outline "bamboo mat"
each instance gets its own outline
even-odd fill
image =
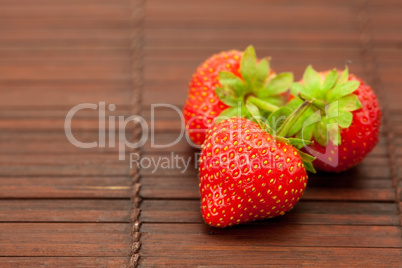
[[[316,69],[325,70],[335,67],[342,68],[347,64],[352,71],[374,85],[384,108],[385,123],[378,146],[360,166],[343,174],[325,177],[318,175],[309,177],[308,187],[301,201],[291,213],[279,218],[224,230],[208,227],[201,220],[197,170],[193,168],[183,173],[179,170],[158,170],[152,174],[152,168],[141,170],[141,240],[139,265],[144,266],[163,265],[214,266],[247,267],[251,265],[278,266],[306,266],[329,267],[346,266],[377,267],[381,265],[399,267],[401,263],[401,238],[399,200],[397,193],[398,140],[396,136],[399,126],[396,120],[401,119],[400,104],[402,98],[398,84],[402,79],[398,74],[402,67],[401,32],[402,18],[399,14],[402,6],[398,1],[234,1],[170,1],[154,0],[147,1],[144,25],[145,44],[143,101],[144,113],[156,102],[167,102],[182,106],[186,96],[186,86],[193,71],[205,59],[214,53],[232,48],[243,50],[249,44],[255,44],[259,56],[272,56],[272,67],[278,71],[293,71],[299,80],[304,69],[310,62]],[[180,126],[178,117],[174,111],[160,111],[155,128],[159,141],[171,141],[178,136]],[[184,141],[172,148],[158,149],[147,147],[143,148],[143,155],[154,157],[174,153],[183,156],[192,156],[194,152]]]
[[[331,266],[400,267],[402,249],[401,226],[402,214],[400,170],[402,150],[402,115],[400,85],[402,81],[402,4],[396,0],[356,1],[225,0],[221,1],[147,0],[68,0],[0,0],[0,267],[81,267],[218,266],[245,267],[253,265],[276,266]],[[177,169],[130,169],[128,161],[119,161],[117,148],[80,149],[70,144],[64,134],[64,118],[72,107],[81,103],[114,103],[117,108],[106,115],[125,115],[140,114],[149,120],[152,103],[170,103],[182,108],[191,74],[202,61],[214,53],[234,48],[242,50],[252,43],[260,56],[272,56],[272,67],[277,71],[294,71],[297,80],[310,62],[317,69],[343,68],[347,64],[351,70],[372,85],[380,98],[384,116],[380,143],[360,166],[340,175],[310,177],[305,195],[293,211],[280,218],[222,230],[209,227],[202,222],[199,199],[197,170],[193,167],[183,173]],[[173,141],[179,135],[180,121],[174,110],[157,110],[154,128],[156,143]],[[98,115],[96,110],[83,110],[77,114],[73,122],[74,134],[80,141],[98,141]],[[153,148],[149,141],[138,151],[143,157],[178,156],[194,157],[195,150],[184,139],[171,148]],[[133,126],[125,130],[129,140],[138,140],[139,126]]]
[[[64,132],[64,120],[69,110],[77,104],[106,102],[116,104],[116,110],[106,114],[128,116],[139,111],[138,85],[133,76],[138,68],[134,63],[139,47],[139,26],[141,5],[140,1],[122,0],[115,1],[95,0],[36,0],[0,0],[0,212],[0,267],[120,267],[133,266],[136,260],[137,236],[131,233],[136,214],[132,200],[136,170],[131,170],[126,162],[118,161],[117,148],[103,148],[81,149],[74,146],[68,141]],[[98,141],[98,110],[85,109],[75,114],[72,126],[75,137],[82,142]],[[127,138],[135,135],[133,129],[127,128]]]

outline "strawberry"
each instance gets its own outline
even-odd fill
[[[313,164],[318,169],[329,172],[342,172],[360,163],[364,158],[378,143],[381,114],[380,108],[376,97],[370,86],[366,84],[359,78],[349,73],[347,68],[342,72],[335,70],[317,73],[310,65],[304,73],[303,80],[298,83],[294,83],[291,88],[292,94],[308,100],[312,100],[314,105],[304,114],[302,120],[291,129],[289,134],[307,140],[315,141],[309,146],[303,149],[317,158]],[[303,101],[299,98],[294,98],[287,107],[297,107]]]
[[[271,130],[266,128],[263,122],[257,120],[259,125],[245,118],[235,117],[224,120],[208,131],[200,156],[200,189],[202,202],[201,207],[203,218],[207,224],[217,227],[225,227],[247,222],[269,218],[282,215],[294,207],[301,197],[305,189],[307,181],[306,168],[312,168],[311,164],[312,158],[298,150],[290,144],[301,142],[297,140],[281,138],[280,131],[284,132],[299,118],[291,116],[283,123],[276,134],[270,134]],[[257,107],[247,107],[252,111]],[[253,111],[253,116],[259,112]]]
[[[264,106],[268,113],[275,110],[286,102],[285,98],[283,94],[289,88],[293,81],[293,77],[292,73],[286,73],[276,74],[271,70],[267,59],[257,60],[254,48],[250,46],[243,52],[233,50],[220,53],[211,57],[198,67],[197,71],[193,75],[189,85],[188,97],[183,110],[187,132],[192,141],[196,145],[201,145],[205,139],[205,131],[214,124],[215,118],[220,115],[234,116],[237,115],[243,117],[249,116],[245,108],[245,100],[251,96],[254,101]]]

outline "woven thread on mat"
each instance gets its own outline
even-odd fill
[[[143,80],[143,25],[145,0],[131,0],[132,20],[133,23],[132,28],[130,50],[131,50],[132,72],[132,91],[130,105],[131,115],[139,115],[141,111]],[[128,267],[136,267],[140,257],[139,252],[141,244],[140,243],[140,228],[141,222],[139,221],[140,211],[139,207],[142,199],[139,196],[140,186],[140,177],[139,170],[136,169],[129,172],[132,179],[132,190],[131,194],[132,206],[130,213],[130,219],[132,224],[131,237],[132,235],[131,256]],[[141,132],[138,125],[134,130],[133,137],[134,139],[138,139]],[[130,153],[139,153],[141,156],[141,150],[137,149],[130,149]]]

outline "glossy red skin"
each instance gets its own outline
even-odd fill
[[[221,102],[215,93],[215,89],[221,85],[218,80],[219,72],[222,71],[228,71],[241,78],[239,71],[242,52],[234,50],[222,52],[209,58],[197,68],[197,70],[193,75],[189,85],[188,97],[183,110],[187,132],[192,141],[197,145],[201,145],[205,139],[205,132],[213,124],[213,120],[224,110],[229,107],[227,105]]]
[[[329,172],[341,172],[359,164],[376,145],[379,139],[379,132],[381,121],[381,113],[378,101],[371,87],[358,78],[353,75],[349,75],[349,80],[355,80],[360,82],[358,89],[353,93],[358,96],[363,108],[353,112],[353,121],[349,128],[341,130],[341,146],[336,146],[330,141],[326,147],[320,145],[315,141],[310,147],[315,151],[304,150],[318,158],[313,163],[317,169]]]
[[[281,215],[292,209],[301,197],[305,189],[307,181],[307,174],[298,152],[291,146],[274,140],[272,136],[264,131],[256,124],[246,119],[240,118],[232,118],[218,124],[208,132],[200,157],[200,188],[202,203],[201,208],[204,221],[214,227],[225,227],[247,222],[269,218]]]

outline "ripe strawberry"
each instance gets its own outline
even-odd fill
[[[201,210],[206,223],[216,227],[223,227],[283,215],[288,211],[299,201],[306,187],[307,177],[304,162],[307,166],[312,164],[304,161],[312,161],[312,159],[301,153],[288,143],[288,140],[273,136],[264,130],[257,124],[247,119],[235,117],[221,122],[207,132],[207,136],[202,148],[200,159],[200,187],[202,202]]]
[[[310,65],[304,73],[303,80],[299,83],[294,83],[291,88],[294,96],[299,95],[304,99],[314,100],[315,107],[311,107],[309,111],[304,114],[304,119],[291,129],[290,134],[308,140],[315,141],[312,145],[306,146],[304,150],[317,158],[313,164],[318,169],[330,172],[339,172],[344,171],[360,163],[369,152],[374,148],[378,141],[381,116],[380,108],[376,97],[370,86],[365,84],[362,80],[349,73],[347,67],[342,73],[335,70],[318,73]],[[289,102],[289,107],[295,107],[302,102],[298,97]],[[302,125],[309,116],[312,124],[306,124],[302,131]]]
[[[220,53],[211,57],[198,67],[197,71],[193,75],[189,85],[188,97],[183,110],[187,131],[190,138],[197,145],[201,145],[205,139],[205,131],[214,124],[215,118],[220,115],[248,117],[245,107],[245,99],[252,96],[263,106],[270,111],[276,110],[278,105],[283,105],[286,101],[283,93],[289,88],[293,81],[293,75],[290,73],[282,73],[277,75],[271,70],[267,59],[257,60],[254,48],[250,45],[244,53],[234,50]]]

